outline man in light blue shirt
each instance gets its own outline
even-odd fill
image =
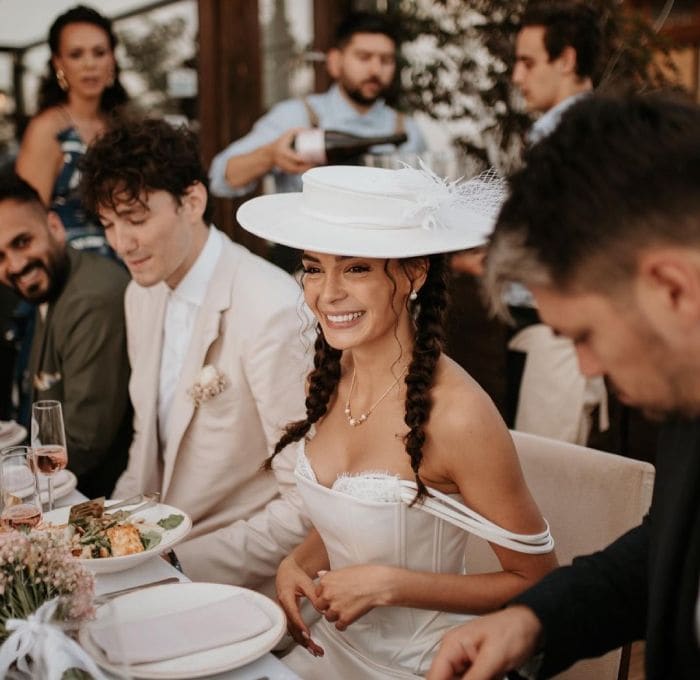
[[[333,129],[365,137],[390,135],[405,132],[409,140],[399,148],[401,152],[418,153],[426,148],[418,125],[387,105],[382,98],[392,83],[396,67],[397,37],[395,27],[382,16],[357,12],[348,16],[337,29],[334,47],[327,54],[327,69],[336,82],[327,92],[279,102],[256,123],[250,133],[233,143],[214,158],[210,170],[210,183],[212,194],[223,197],[237,197],[250,193],[265,174],[274,173],[277,192],[301,191],[300,174],[313,166],[293,149],[294,138],[301,128]],[[387,151],[382,147],[375,147],[373,151]]]
[[[567,0],[560,2],[546,2],[534,3],[524,15],[516,40],[516,51],[512,82],[520,90],[530,112],[541,114],[528,134],[528,144],[536,143],[552,132],[557,126],[564,112],[580,98],[593,91],[593,78],[597,69],[601,51],[601,35],[598,16],[588,7]]]
[[[511,350],[526,355],[522,376],[511,375],[509,379],[509,404],[511,410],[517,397],[513,429],[586,445],[593,423],[593,412],[598,409],[600,431],[607,429],[607,394],[602,378],[584,376],[579,369],[574,344],[569,340],[552,335],[550,329],[540,323],[533,298],[525,287],[515,284],[508,289],[507,299],[518,330],[508,343]],[[540,114],[527,135],[528,145],[537,144],[555,131],[566,111],[578,101],[592,93],[602,49],[600,18],[594,10],[578,2],[570,0],[544,1],[530,3],[522,18],[515,46],[515,63],[511,81],[521,91],[529,112]],[[519,362],[512,356],[511,366]]]

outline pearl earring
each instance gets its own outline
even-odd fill
[[[69,84],[64,72],[62,69],[56,69],[56,79],[60,88],[66,93],[69,89]]]
[[[416,291],[412,289],[409,295],[409,300],[414,301],[417,299],[418,295],[417,291]]]

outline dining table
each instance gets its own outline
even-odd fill
[[[164,559],[154,558],[124,571],[106,574],[96,574],[95,579],[95,597],[105,596],[111,593],[133,588],[149,587],[149,584],[168,579],[175,579],[182,583],[190,583],[190,579]],[[301,680],[301,678],[269,651],[255,661],[226,672],[204,676],[209,680]],[[56,507],[66,507],[87,500],[86,496],[74,489],[71,493],[56,501]]]

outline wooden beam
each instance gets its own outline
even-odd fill
[[[700,7],[695,2],[693,7],[686,6],[679,9],[674,7],[661,28],[661,34],[667,36],[673,41],[681,45],[700,43]],[[626,0],[625,5],[641,12],[652,22],[657,21],[661,3],[653,3],[649,0]]]
[[[336,27],[345,15],[350,11],[351,5],[350,0],[313,0],[314,49],[325,53],[332,45]],[[323,92],[331,85],[332,81],[326,70],[325,62],[314,62],[315,82],[315,92]]]
[[[249,131],[262,112],[262,86],[261,49],[258,4],[257,0],[198,0],[199,14],[199,105],[200,139],[203,161],[208,166],[216,153]],[[241,201],[214,199],[215,223],[233,238],[260,254],[266,253],[266,244],[239,227],[234,218],[235,212]]]

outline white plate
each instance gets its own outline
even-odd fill
[[[34,476],[28,468],[24,467],[16,467],[6,472],[6,479],[5,484],[9,484],[13,490],[12,493],[20,498],[24,498],[35,491],[35,485]],[[59,499],[71,493],[77,486],[77,478],[71,471],[63,469],[54,474],[54,500]],[[48,477],[40,474],[36,476],[38,481],[42,503],[48,503]]]
[[[127,570],[159,555],[173,546],[184,538],[189,532],[192,526],[191,518],[184,512],[172,506],[161,504],[156,505],[134,515],[133,519],[141,518],[146,522],[155,524],[159,520],[172,514],[182,514],[185,518],[177,528],[163,531],[162,540],[158,545],[140,553],[122,556],[92,559],[79,559],[78,561],[96,574],[112,573]],[[43,521],[54,524],[65,524],[68,520],[70,508],[66,507],[43,514]],[[107,501],[105,506],[108,510],[109,505],[117,501]]]
[[[0,421],[0,449],[21,444],[25,439],[27,435],[27,430],[17,422],[13,421]]]
[[[186,583],[157,586],[115,598],[110,604],[119,620],[127,624],[145,616],[171,614],[216,602],[236,594],[242,594],[267,614],[272,623],[268,630],[250,639],[172,659],[129,666],[129,673],[135,678],[158,680],[176,680],[202,677],[226,671],[252,662],[273,648],[286,632],[286,618],[280,607],[267,597],[251,590],[231,585],[204,583]],[[121,669],[109,663],[101,649],[92,639],[89,624],[80,631],[79,638],[81,644],[101,667],[118,675]],[[99,608],[96,616],[98,623],[101,613]]]

